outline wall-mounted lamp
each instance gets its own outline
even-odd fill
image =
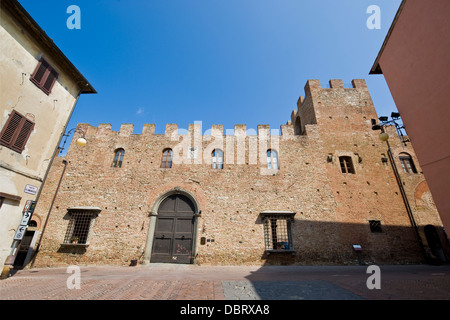
[[[64,138],[65,136],[65,139],[63,143],[63,145],[60,149],[60,153],[62,153],[63,150],[68,138],[71,134],[72,132],[81,134],[81,137],[77,139],[76,144],[81,147],[82,147],[86,146],[87,142],[85,138],[85,132],[80,128],[73,128],[63,135]]]
[[[406,142],[407,142],[411,141],[405,137],[402,130],[406,128],[402,125],[400,125],[395,121],[400,119],[400,114],[396,112],[392,112],[391,115],[392,120],[388,120],[388,116],[383,116],[379,117],[380,123],[378,124],[376,120],[377,119],[371,119],[372,126],[372,130],[381,130],[381,132],[379,136],[379,139],[384,142],[388,142],[389,136],[385,131],[384,129],[386,125],[394,125],[397,131],[397,133],[402,144],[406,146]]]

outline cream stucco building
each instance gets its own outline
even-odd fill
[[[45,180],[48,169],[55,155],[79,96],[84,93],[96,93],[96,91],[17,1],[13,0],[2,0],[0,16],[0,164],[0,266],[3,268],[7,259],[11,262],[21,251],[22,259],[27,259],[26,249],[36,241],[38,234],[34,231],[42,222],[39,216],[35,215],[29,223],[28,232],[24,232],[22,240],[14,240],[23,217],[24,208],[39,197],[41,186]]]

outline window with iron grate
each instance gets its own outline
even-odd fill
[[[81,244],[85,245],[89,243],[91,228],[92,230],[93,223],[99,212],[99,209],[73,208],[75,209],[69,209],[69,214],[70,218],[67,230],[65,236],[64,240],[64,244]]]
[[[295,213],[287,212],[280,213],[278,212],[263,212],[262,217],[264,225],[265,247],[266,251],[271,252],[294,252],[294,246],[292,236],[292,225],[294,218]]]

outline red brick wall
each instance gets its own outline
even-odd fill
[[[87,145],[79,148],[73,141],[67,154],[68,167],[46,230],[35,266],[51,266],[73,264],[127,264],[132,259],[142,259],[141,253],[145,250],[150,223],[149,215],[159,198],[176,187],[186,191],[194,197],[201,212],[197,221],[196,246],[196,264],[350,264],[359,263],[352,244],[362,244],[364,261],[370,263],[403,263],[424,261],[422,252],[408,216],[391,166],[381,162],[382,154],[387,155],[387,145],[378,139],[379,132],[371,130],[370,118],[378,118],[364,80],[355,80],[352,88],[344,88],[341,80],[331,80],[331,88],[322,88],[318,80],[309,80],[305,87],[305,98],[299,99],[298,108],[292,114],[291,121],[300,114],[304,135],[294,135],[294,124],[281,125],[282,136],[271,136],[269,126],[258,126],[258,136],[245,135],[246,126],[235,126],[235,136],[224,135],[222,126],[213,126],[209,136],[201,133],[207,129],[195,124],[188,128],[189,135],[177,135],[176,124],[167,125],[165,134],[154,134],[154,125],[145,125],[142,134],[132,134],[133,125],[123,125],[120,132],[111,131],[111,125],[95,127],[85,124],[78,125],[86,132]],[[293,230],[295,254],[285,253],[266,255],[264,245],[264,232],[260,212],[272,210],[296,212]],[[89,247],[84,251],[61,247],[67,227],[67,208],[77,206],[95,206],[101,209],[92,230]],[[399,143],[394,131],[390,130],[393,154],[406,151],[413,155],[419,174],[402,176],[420,231],[428,222],[440,228],[441,223],[434,205],[416,207],[416,188],[423,189],[424,177],[410,144],[404,149]],[[194,159],[193,163],[175,163],[171,169],[160,169],[162,150],[169,147],[178,152],[182,143],[198,147],[198,156],[204,151],[205,157]],[[62,170],[61,159],[55,161],[36,211],[37,216],[45,217]],[[210,156],[213,146],[223,146],[225,163],[223,170],[211,169]],[[270,147],[278,150],[280,170],[274,172],[266,168],[266,150]],[[341,174],[338,157],[342,155],[351,156],[356,174]],[[124,163],[121,168],[110,167],[117,147],[125,149]],[[368,220],[381,220],[383,233],[371,233]],[[215,240],[201,244],[200,237]],[[326,161],[331,153],[333,162]]]

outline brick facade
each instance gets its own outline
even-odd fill
[[[330,80],[330,88],[323,88],[318,80],[309,80],[305,87],[305,96],[301,97],[287,124],[281,126],[280,135],[272,135],[268,125],[259,125],[256,135],[247,134],[246,125],[236,125],[232,135],[219,124],[203,133],[200,123],[195,123],[183,132],[174,124],[167,124],[165,134],[154,134],[155,125],[146,124],[141,134],[133,134],[133,125],[125,123],[117,133],[107,123],[94,127],[82,123],[77,127],[84,131],[87,145],[79,148],[73,140],[66,157],[67,167],[42,240],[42,244],[34,266],[52,266],[76,264],[128,264],[134,259],[146,263],[151,259],[153,238],[160,203],[168,194],[182,194],[191,199],[195,208],[192,256],[195,264],[358,264],[358,257],[351,245],[358,244],[362,246],[361,260],[366,263],[415,263],[424,261],[424,254],[409,217],[392,166],[381,159],[388,156],[386,143],[378,139],[379,131],[371,130],[371,118],[378,118],[364,80],[353,80],[353,88],[344,88],[341,80]],[[436,227],[445,250],[447,245],[439,217],[411,145],[402,146],[393,128],[388,127],[392,151],[423,245],[428,246],[423,230],[424,226],[430,224]],[[280,216],[285,213],[294,214],[291,232],[294,251],[288,250],[265,251],[264,215],[265,211]],[[97,207],[100,211],[92,223],[88,245],[63,244],[70,219],[69,207]],[[35,212],[35,218],[44,222],[64,167],[59,157],[54,163]],[[407,174],[402,171],[398,156],[402,151],[412,155],[418,174]],[[211,154],[216,147],[223,150],[223,169],[212,169]],[[172,168],[161,168],[162,154],[165,148],[172,148],[174,156]],[[277,150],[279,169],[267,168],[267,149]],[[346,156],[352,160],[354,173],[342,173],[339,157]],[[122,167],[112,167],[115,151],[120,148],[125,150]],[[381,232],[371,232],[370,224],[372,220],[381,222]]]

